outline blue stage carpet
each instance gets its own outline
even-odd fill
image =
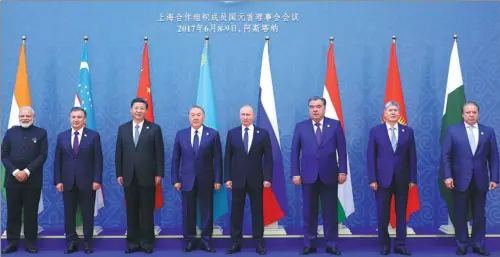
[[[414,256],[438,257],[445,256],[456,256],[454,242],[452,238],[408,238],[407,246]],[[225,238],[220,238],[214,239],[213,245],[218,250],[216,254],[206,253],[198,250],[190,253],[182,253],[182,239],[156,239],[155,251],[151,256],[190,256],[194,257],[209,256],[226,256],[224,250],[230,243],[229,239]],[[339,242],[339,248],[342,252],[344,256],[365,257],[370,257],[379,256],[379,246],[375,238],[341,238]],[[269,238],[266,240],[268,248],[268,255],[275,257],[281,257],[300,256],[299,252],[302,247],[302,239],[298,238]],[[94,240],[94,252],[91,256],[115,257],[120,256],[124,256],[125,243],[125,239],[103,238],[99,238]],[[39,239],[38,245],[40,251],[38,256],[56,257],[57,256],[67,256],[63,253],[65,246],[65,239]],[[491,256],[500,256],[500,238],[487,238],[485,245]],[[256,256],[253,246],[253,242],[249,239],[244,239],[243,252],[233,255],[238,257],[251,256]],[[322,238],[320,238],[318,252],[311,256],[329,256],[324,251]],[[23,251],[21,244],[19,251],[8,256],[34,256]],[[89,256],[80,251],[69,256]],[[2,248],[6,246],[6,241],[2,239]],[[141,255],[146,255],[143,253],[136,253],[132,256]],[[472,254],[470,248],[468,254]]]

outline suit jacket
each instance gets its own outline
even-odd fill
[[[63,183],[64,191],[69,191],[76,185],[80,191],[88,191],[93,190],[93,182],[102,184],[103,158],[100,136],[98,132],[84,127],[79,145],[79,152],[75,154],[72,147],[72,129],[67,130],[59,134],[57,138],[54,162],[54,184]]]
[[[324,117],[323,122],[321,143],[318,145],[315,134],[315,129],[312,120],[308,119],[298,123],[296,125],[292,141],[291,154],[291,176],[301,176],[302,182],[306,184],[311,184],[316,182],[318,178],[325,184],[338,184],[338,174],[341,173],[347,174],[347,160],[346,141],[340,121]]]
[[[196,177],[199,183],[212,187],[214,183],[221,183],[222,175],[222,160],[221,143],[219,133],[214,129],[204,126],[203,129],[203,135],[200,135],[200,143],[197,156],[194,152],[191,142],[191,127],[178,131],[175,138],[173,150],[171,169],[171,180],[172,184],[181,183],[182,190],[187,191],[192,190],[194,183]]]
[[[417,183],[417,160],[416,147],[413,129],[398,123],[398,140],[395,153],[392,147],[386,123],[383,123],[372,128],[369,133],[367,153],[367,163],[369,183],[377,182],[379,187],[386,188],[390,186],[394,176],[397,184],[402,186],[412,183]]]
[[[48,147],[46,130],[33,125],[28,128],[23,128],[20,126],[15,126],[7,130],[1,147],[2,151],[2,163],[4,164],[6,172],[5,174],[4,183],[5,188],[23,187],[22,186],[33,188],[41,188],[43,184],[43,166],[47,158]],[[11,174],[17,169],[21,170],[28,169],[30,173],[28,180],[22,183],[17,181],[15,177]]]
[[[134,172],[140,186],[155,186],[155,176],[164,176],[164,146],[161,128],[157,124],[144,120],[136,148],[134,144],[133,135],[133,121],[127,122],[119,127],[117,136],[115,157],[116,177],[123,177],[124,186],[129,186],[134,176]]]
[[[224,173],[225,182],[232,181],[233,188],[244,188],[246,183],[253,188],[263,187],[263,182],[265,181],[272,182],[273,174],[273,162],[272,149],[270,137],[268,132],[260,127],[254,126],[252,143],[251,144],[249,153],[247,154],[244,148],[242,133],[242,126],[239,126],[228,131],[226,142]]]
[[[473,174],[475,178],[478,188],[483,192],[489,189],[489,181],[499,183],[499,154],[497,146],[496,137],[493,129],[487,126],[478,124],[478,142],[476,151],[473,155],[469,142],[465,125],[462,121],[461,123],[451,126],[447,130],[442,145],[442,159],[444,179],[453,178],[455,187],[458,191],[465,191],[468,187]]]

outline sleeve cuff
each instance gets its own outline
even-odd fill
[[[20,171],[21,170],[17,169],[13,171],[12,174],[14,176],[16,176]]]
[[[24,170],[29,178],[30,175],[30,171],[27,169]]]

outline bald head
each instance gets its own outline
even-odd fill
[[[251,125],[252,125],[255,116],[254,113],[253,109],[250,105],[246,105],[240,108],[240,120],[243,126],[247,127]]]

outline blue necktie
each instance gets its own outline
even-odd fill
[[[138,141],[140,133],[139,132],[139,125],[136,125],[135,128],[134,141],[134,145],[137,146]]]
[[[317,128],[315,134],[318,145],[321,143],[322,132],[321,131],[320,123],[315,123],[315,125]]]
[[[248,133],[249,128],[245,128],[245,131],[243,141],[246,154],[247,153],[248,153],[249,140]]]
[[[77,154],[78,154],[79,148],[79,142],[78,138],[79,132],[74,132],[73,148],[74,153]]]
[[[390,138],[393,151],[395,152],[396,150],[397,145],[397,141],[395,133],[396,128],[392,127],[390,128],[391,132],[391,138]]]
[[[196,156],[198,154],[199,146],[199,139],[198,132],[196,129],[193,141],[193,149]]]
[[[475,154],[476,148],[475,138],[473,132],[473,126],[468,126],[468,138],[471,150],[473,155]]]

